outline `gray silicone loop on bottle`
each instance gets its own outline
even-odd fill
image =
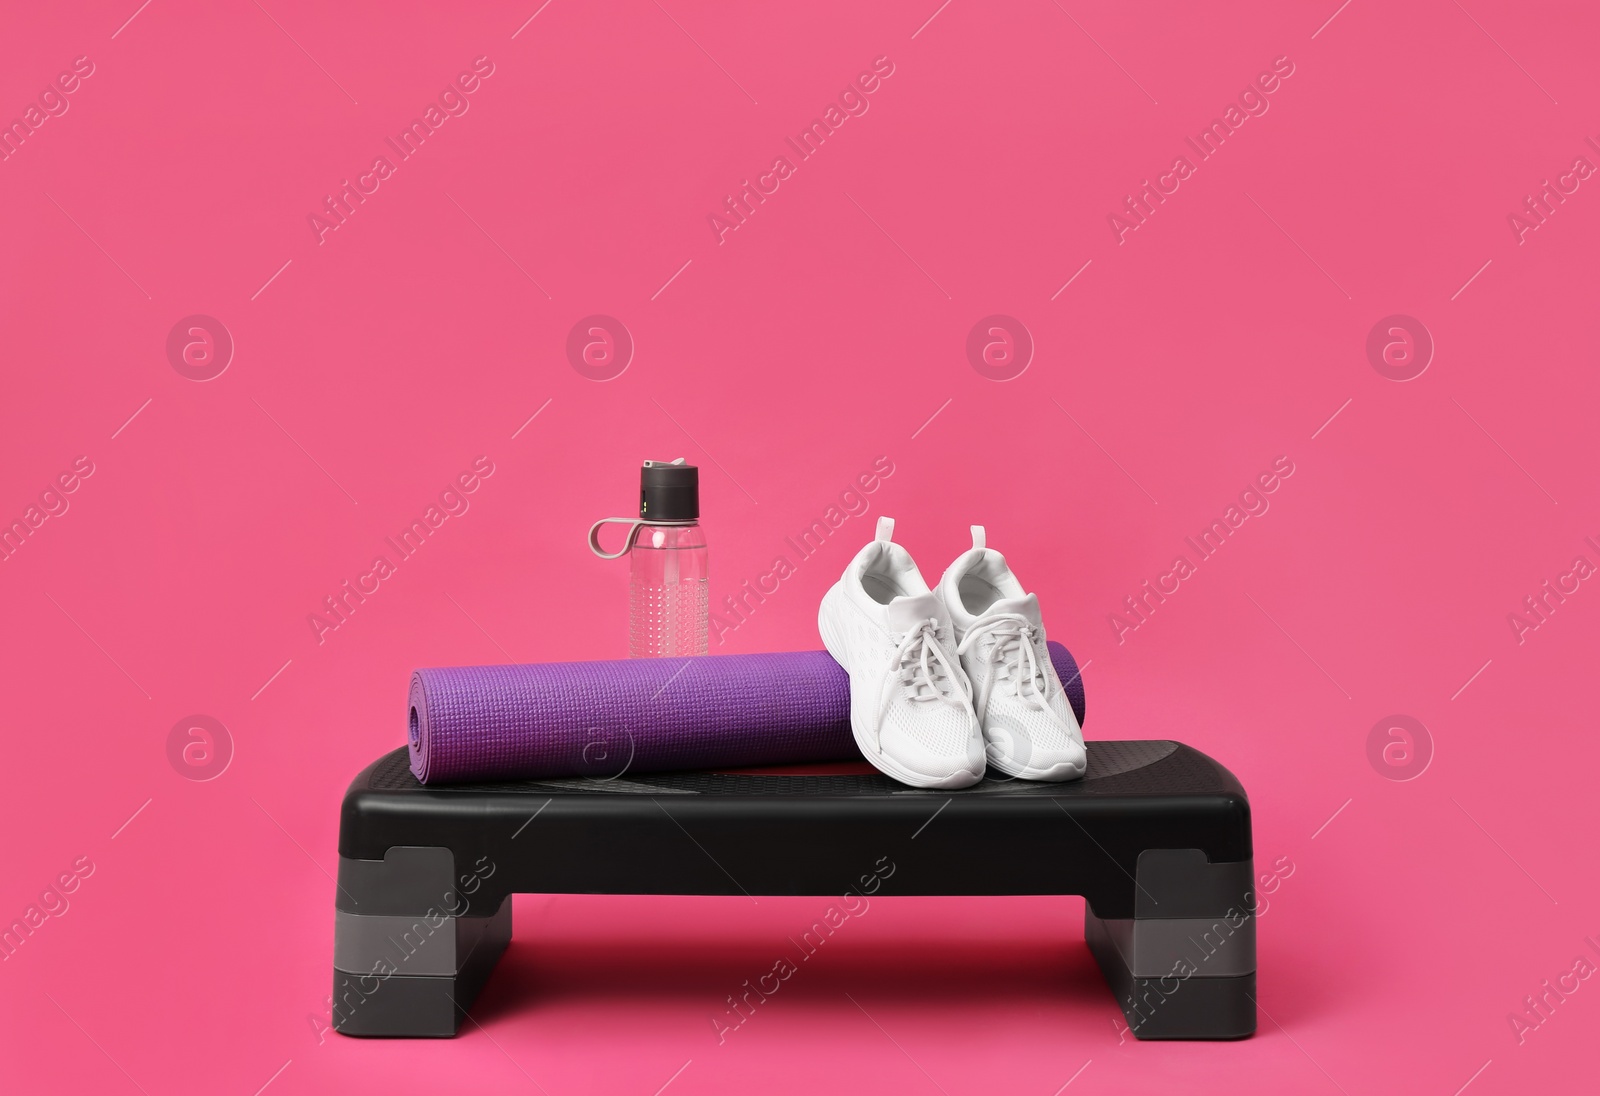
[[[591,526],[588,536],[588,544],[594,554],[601,559],[610,560],[622,557],[630,551],[639,529],[647,523],[639,519],[619,518],[613,517],[599,520]],[[612,523],[628,525],[629,528],[622,547],[615,553],[607,553],[600,547],[599,538],[601,526]]]
[[[620,558],[631,550],[641,527],[647,526],[658,527],[680,527],[698,525],[698,520],[664,521],[646,521],[641,519],[621,518],[613,517],[599,520],[590,528],[588,542],[592,552],[599,558],[607,560]],[[623,545],[616,553],[606,553],[599,544],[599,532],[602,526],[610,523],[624,524],[629,526]]]

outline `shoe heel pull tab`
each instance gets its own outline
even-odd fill
[[[881,516],[877,520],[875,540],[882,542],[888,542],[892,540],[895,523],[893,517]]]
[[[986,548],[986,534],[985,527],[981,525],[972,525],[970,528],[974,549],[982,549]]]

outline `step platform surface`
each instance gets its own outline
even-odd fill
[[[1085,938],[1136,1037],[1144,1039],[1230,1039],[1255,1030],[1255,901],[1249,804],[1231,772],[1199,751],[1170,740],[1088,742],[1089,771],[1078,782],[1043,784],[991,776],[972,788],[949,792],[912,789],[857,763],[737,771],[663,773],[424,787],[411,775],[404,748],[383,756],[352,781],[342,806],[334,965],[334,1027],[348,1036],[453,1036],[511,937],[512,893],[750,895],[1081,895],[1086,899]]]

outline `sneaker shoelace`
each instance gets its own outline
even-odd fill
[[[945,653],[937,638],[939,619],[931,617],[920,621],[906,633],[899,643],[890,664],[890,672],[885,678],[880,694],[877,723],[881,750],[882,721],[892,699],[891,686],[899,685],[910,700],[919,704],[940,701],[962,708],[970,701],[970,686],[964,685],[964,677]]]
[[[994,678],[1009,682],[1013,695],[1035,710],[1046,712],[1069,738],[1072,730],[1055,712],[1049,702],[1045,670],[1036,653],[1037,627],[1022,614],[1002,613],[983,618],[971,627],[958,646],[958,655],[965,654],[986,636],[994,641],[986,660],[995,666]],[[990,685],[986,684],[980,706],[986,709]]]

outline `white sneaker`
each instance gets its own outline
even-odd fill
[[[854,557],[840,580],[824,595],[819,612],[819,632],[828,651],[849,673],[851,688],[851,719],[854,738],[867,759],[884,773],[915,787],[952,789],[975,785],[985,773],[984,743],[971,701],[971,687],[962,671],[950,616],[938,598],[931,592],[906,549],[892,542],[894,520],[880,516],[875,538]]]
[[[974,708],[983,730],[988,762],[1005,774],[1030,780],[1065,781],[1082,777],[1088,763],[1081,730],[1048,653],[1037,597],[1025,591],[999,552],[986,548],[984,527],[973,525],[973,548],[956,559],[940,579],[938,595],[954,624],[962,667],[972,686]]]

